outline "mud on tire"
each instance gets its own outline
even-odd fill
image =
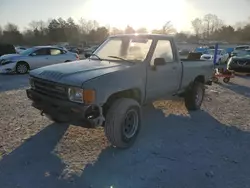
[[[107,113],[106,118],[105,126],[104,127],[106,136],[113,146],[120,148],[127,148],[131,146],[135,141],[139,133],[141,126],[141,110],[140,106],[138,102],[132,99],[126,98],[122,98],[115,101],[114,101]]]

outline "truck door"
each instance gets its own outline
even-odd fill
[[[174,56],[174,51],[172,47],[171,42],[170,40],[164,39],[165,40],[160,40],[156,41],[155,47],[151,60],[150,64],[147,69],[147,79],[146,92],[147,100],[153,100],[159,98],[166,98],[169,96],[171,96],[178,90],[181,79],[182,68],[181,64]],[[160,65],[155,65],[154,63],[156,58],[162,58],[160,59],[164,62]]]

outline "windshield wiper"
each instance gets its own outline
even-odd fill
[[[116,56],[107,56],[115,59],[117,59],[131,63],[135,64],[135,62],[127,60],[123,58]]]
[[[90,55],[89,60],[92,55],[93,56],[97,57],[98,59],[98,60],[102,61],[102,60],[99,56],[95,54],[91,54],[91,56]]]

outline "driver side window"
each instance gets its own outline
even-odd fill
[[[153,65],[154,63],[154,59],[157,58],[164,58],[167,63],[175,61],[174,60],[174,59],[171,43],[169,40],[158,40],[154,53],[151,60],[150,65]]]

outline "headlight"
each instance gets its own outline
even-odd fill
[[[3,65],[10,64],[8,63],[13,63],[13,61],[9,60],[2,60],[1,63]]]
[[[69,88],[68,91],[68,96],[70,101],[81,103],[90,104],[94,102],[95,100],[95,91],[90,89],[73,88]]]
[[[33,79],[31,77],[29,80],[30,85],[32,89],[35,89],[35,84]]]
[[[83,89],[77,88],[69,88],[68,91],[68,96],[70,101],[83,103],[84,102],[83,99]]]

